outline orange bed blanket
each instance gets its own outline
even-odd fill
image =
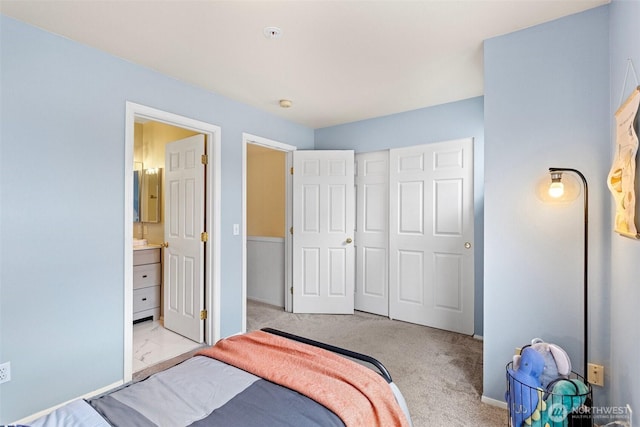
[[[376,426],[394,426],[403,427],[409,425],[388,384],[379,374],[368,368],[331,352],[262,331],[257,331],[220,340],[216,345],[200,351],[198,354],[211,357],[298,392],[322,404],[340,417],[347,427]]]

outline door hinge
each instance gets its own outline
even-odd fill
[[[292,166],[290,169],[290,174],[293,175],[294,173],[294,169]]]
[[[207,318],[207,310],[201,310],[200,315],[200,319],[202,320],[206,320]]]
[[[208,155],[204,154],[202,155],[201,156],[201,162],[203,165],[207,165],[208,163]]]
[[[208,240],[208,233],[206,232],[202,232],[201,235],[201,241],[203,242],[207,242]]]
[[[293,227],[290,227],[290,231],[289,229],[291,235],[293,235]]]
[[[290,290],[291,294],[293,294],[293,287],[291,287]]]

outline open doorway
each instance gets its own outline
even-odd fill
[[[220,128],[213,125],[132,103],[127,103],[125,150],[125,225],[124,252],[125,266],[124,289],[124,382],[131,381],[133,372],[148,367],[134,361],[134,355],[151,363],[159,362],[184,352],[190,348],[215,342],[220,336],[220,282],[219,278],[220,252]],[[162,326],[163,317],[173,309],[174,295],[151,286],[155,274],[165,277],[158,286],[164,287],[170,262],[163,263],[163,257],[169,259],[176,256],[176,251],[181,251],[179,245],[167,244],[173,238],[167,227],[173,223],[165,205],[175,199],[169,185],[165,185],[159,177],[172,174],[174,162],[168,169],[165,160],[174,158],[173,153],[165,159],[165,150],[177,143],[194,139],[201,141],[202,154],[187,156],[182,163],[202,163],[202,174],[194,181],[200,181],[196,199],[202,207],[202,218],[195,222],[194,233],[201,248],[198,254],[198,278],[191,289],[201,296],[197,309],[190,312],[201,332],[191,341],[167,333]],[[140,208],[135,210],[135,176],[144,176],[146,170],[156,174],[157,187],[145,190],[142,182],[138,183]],[[146,294],[136,295],[141,288],[134,278],[135,273],[140,273],[142,279],[151,281],[143,283]],[[156,207],[155,214],[145,216],[144,209],[153,211]],[[147,351],[156,352],[151,358]],[[135,257],[132,245],[137,246]],[[149,251],[141,256],[138,251],[147,252],[147,246]],[[153,340],[149,334],[157,336]]]
[[[289,290],[291,285],[290,256],[291,252],[291,205],[290,182],[291,154],[296,147],[248,134],[243,134],[243,273],[243,330],[246,331],[247,299],[281,307],[291,312],[291,294]]]
[[[247,151],[247,278],[247,299],[257,301],[284,308],[285,282],[285,254],[284,243],[285,231],[286,187],[285,183],[286,153],[256,144],[247,144]]]

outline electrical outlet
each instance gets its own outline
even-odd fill
[[[0,364],[0,384],[3,383],[7,382],[11,380],[11,377],[10,362],[7,362]]]
[[[595,364],[589,363],[587,369],[588,367],[587,381],[593,385],[604,386],[604,366]]]

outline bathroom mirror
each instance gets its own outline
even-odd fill
[[[156,223],[160,222],[160,208],[161,210],[160,200],[162,176],[162,168],[151,168],[142,170],[141,194],[140,198],[141,202],[141,222]]]
[[[133,172],[134,176],[133,177],[133,222],[140,222],[140,191],[141,171],[135,170]]]
[[[140,195],[142,176],[143,164],[140,162],[134,162],[133,181],[133,222],[140,222],[141,220],[140,211],[141,207],[140,202]]]

